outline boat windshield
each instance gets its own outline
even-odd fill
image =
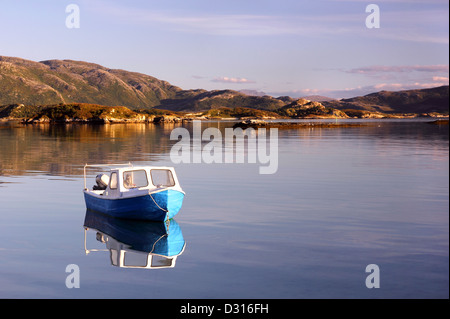
[[[148,186],[148,182],[147,175],[145,170],[134,170],[132,171],[125,171],[123,174],[123,183],[125,188],[135,188],[144,187]]]
[[[153,184],[158,187],[170,187],[175,185],[175,182],[171,171],[170,170],[162,169],[152,169],[150,172]]]

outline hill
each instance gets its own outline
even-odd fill
[[[436,87],[437,88],[396,91],[382,91],[362,96],[346,99],[331,101],[325,101],[321,103],[326,106],[342,110],[347,109],[362,110],[375,112],[394,113],[428,113],[435,112],[448,114],[449,110],[449,86]]]
[[[241,92],[230,90],[215,90],[211,91],[201,90],[178,91],[174,98],[162,100],[158,108],[177,111],[201,111],[220,108],[222,107],[233,108],[238,107],[251,108],[255,108],[263,110],[275,110],[287,104],[283,100],[269,96],[249,96]]]
[[[145,114],[135,112],[123,106],[105,106],[93,104],[79,103],[61,104],[56,105],[30,106],[26,106],[22,104],[14,105],[0,106],[0,118],[19,119],[24,121],[24,123],[46,123],[50,122],[57,123],[65,122],[98,123],[121,122],[143,122],[147,118]]]
[[[145,74],[117,69],[110,69],[97,64],[82,61],[64,60],[52,60],[37,62],[14,57],[0,56],[0,105],[22,104],[27,105],[45,105],[77,103],[86,103],[110,106],[125,106],[133,110],[142,109],[149,109],[155,107],[176,111],[201,111],[223,107],[246,107],[273,110],[284,105],[284,101],[268,96],[251,96],[232,90],[219,90],[215,91],[197,90],[184,90],[169,83]]]
[[[160,104],[160,100],[174,97],[181,89],[166,82],[144,74],[115,69],[109,69],[97,64],[79,61],[65,60],[52,60],[36,62],[18,58],[0,56],[0,105],[13,104],[38,105],[46,105],[64,103],[64,104],[77,102],[99,104],[109,106],[123,105],[132,108],[149,108]]]
[[[233,108],[222,107],[198,113],[190,113],[158,109],[154,108],[150,109],[131,110],[123,106],[104,106],[95,104],[81,103],[75,103],[63,104],[61,103],[56,105],[29,105],[17,104],[0,106],[0,119],[15,120],[20,120],[24,123],[30,124],[37,123],[145,123],[178,122],[188,120],[214,118],[214,119],[233,118],[237,119],[254,118],[266,119],[271,118],[279,118],[283,117],[274,112],[248,108],[239,107]]]
[[[293,118],[343,118],[349,118],[344,112],[333,108],[327,107],[318,102],[300,98],[280,108],[277,112],[278,113],[283,116]]]

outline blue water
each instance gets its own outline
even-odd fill
[[[174,125],[114,125],[96,126],[80,125],[42,126],[0,125],[0,298],[299,298],[449,298],[449,126],[430,125],[425,120],[371,120],[369,126],[353,127],[278,130],[278,169],[275,174],[260,175],[258,163],[229,164],[184,163],[172,164],[169,153],[174,141],[168,139]],[[186,245],[174,268],[160,269],[129,269],[112,266],[109,251],[92,251],[86,255],[84,244],[84,220],[86,212],[82,191],[83,185],[82,167],[84,163],[115,162],[175,166],[186,197],[181,211],[175,218],[182,232]],[[369,263],[379,266],[380,288],[366,288],[366,267]],[[80,287],[69,289],[66,285],[66,266],[72,264],[79,266]],[[106,245],[96,240],[96,232],[91,229],[86,232],[87,246],[102,250]],[[202,127],[231,127],[232,123],[203,122]],[[94,172],[90,172],[89,183],[93,183]]]

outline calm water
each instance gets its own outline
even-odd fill
[[[418,120],[370,121],[368,126],[325,129],[279,130],[278,171],[271,175],[259,175],[259,164],[172,164],[168,154],[174,142],[168,139],[174,125],[111,125],[23,126],[15,124],[0,124],[0,298],[449,298],[449,126],[431,125]],[[181,211],[175,219],[187,245],[172,269],[129,269],[112,266],[109,251],[96,251],[86,254],[84,221],[86,213],[82,190],[83,186],[82,167],[84,163],[129,162],[139,164],[174,165],[187,196]],[[380,268],[380,288],[367,289],[365,267],[374,263]],[[65,284],[68,264],[76,264],[80,270],[80,288],[68,289]],[[93,249],[106,249],[105,245],[96,240],[96,231],[87,230],[86,245]],[[203,122],[201,127],[231,127],[232,123]],[[90,185],[96,172],[90,172]]]

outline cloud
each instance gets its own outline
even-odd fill
[[[421,89],[449,85],[449,79],[446,77],[435,77],[428,82],[397,83],[379,83],[372,85],[354,87],[339,89],[302,89],[280,92],[269,92],[268,94],[275,96],[289,96],[296,98],[312,95],[319,95],[337,99],[361,96],[381,91],[398,91],[416,89]]]
[[[340,35],[344,36],[375,37],[392,40],[396,40],[448,44],[448,10],[436,9],[423,9],[418,6],[404,11],[394,11],[381,7],[381,28],[375,32],[364,27],[364,22],[367,15],[363,7],[360,12],[354,13],[334,12],[325,9],[322,13],[294,12],[278,15],[270,13],[258,14],[238,13],[228,14],[201,12],[177,13],[155,9],[141,8],[98,0],[93,3],[89,2],[89,8],[98,14],[107,15],[126,22],[152,27],[159,25],[166,30],[187,33],[226,36],[259,36],[292,35],[314,38]]]
[[[381,83],[371,86],[366,87],[365,89],[372,89],[373,87],[374,91],[375,92],[383,90],[388,91],[398,91],[402,90],[421,89],[441,86],[449,84],[448,79],[447,77],[446,81],[441,79],[436,79],[436,81],[425,82],[403,83]]]
[[[411,4],[418,3],[430,3],[445,4],[447,0],[378,0],[375,2],[379,2],[381,3],[385,2],[394,3],[407,3]],[[368,1],[366,0],[330,0],[328,1],[341,2],[361,2],[368,3]]]
[[[449,81],[449,77],[435,76],[432,77],[433,81],[440,82],[444,82],[448,83]]]
[[[383,90],[400,90],[404,89],[404,85],[400,83],[380,83],[372,86],[373,88],[374,89],[378,91]],[[371,88],[371,86],[368,87]]]
[[[274,35],[292,33],[291,26],[284,21],[284,17],[261,14],[222,14],[201,12],[181,14],[162,10],[141,8],[98,0],[94,4],[89,3],[89,8],[98,14],[107,15],[126,22],[147,26],[161,25],[164,29],[178,32],[199,34],[216,35],[248,36],[269,35]]]
[[[350,69],[348,70],[339,70],[349,74],[361,75],[378,81],[382,81],[382,84],[373,85],[375,89],[380,85],[388,85],[385,83],[391,83],[390,86],[395,87],[393,83],[402,83],[402,85],[408,84],[427,83],[432,83],[436,82],[441,83],[448,83],[449,65],[414,65],[388,66],[377,65],[375,66],[370,66]]]
[[[382,73],[393,73],[416,72],[444,72],[449,73],[449,65],[416,65],[394,66],[385,66],[377,65],[375,66],[371,66],[351,69],[349,70],[344,70],[344,72],[349,73],[359,74],[376,75]]]
[[[256,83],[253,81],[249,80],[245,78],[241,78],[225,77],[217,77],[211,80],[212,82],[225,83],[241,84],[244,83]]]

